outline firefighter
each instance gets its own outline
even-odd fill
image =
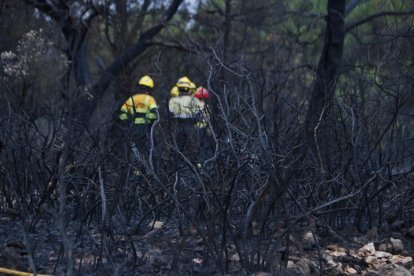
[[[208,112],[207,107],[205,102],[209,97],[209,93],[207,89],[201,86],[199,87],[198,87],[194,95],[194,97],[198,99],[201,102],[200,107],[202,107],[201,111],[197,114],[198,118],[196,123],[196,127],[201,129],[205,129],[207,127],[208,119]]]
[[[119,118],[121,120],[121,124],[125,127],[132,130],[130,136],[133,142],[141,154],[147,154],[150,147],[150,133],[152,125],[157,119],[157,110],[158,108],[157,103],[153,96],[151,95],[154,87],[154,81],[150,76],[146,75],[139,79],[138,84],[137,93],[127,99],[120,109]]]
[[[211,149],[211,145],[210,147],[211,142],[208,136],[209,132],[208,126],[209,120],[209,111],[207,106],[206,101],[209,97],[209,93],[207,89],[201,86],[197,88],[197,89],[194,95],[195,99],[196,98],[202,102],[202,109],[197,115],[197,120],[195,125],[197,137],[196,141],[198,150],[200,153],[199,158],[199,162],[196,164],[198,168],[202,168],[202,162],[209,156]]]
[[[197,133],[196,128],[198,123],[200,123],[200,118],[199,114],[204,110],[205,103],[194,96],[196,92],[196,86],[188,77],[184,76],[180,78],[171,90],[169,104],[169,110],[172,116],[173,132],[176,138],[178,149],[190,157],[190,159],[194,159],[197,154],[195,146],[196,146]]]

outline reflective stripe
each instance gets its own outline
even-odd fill
[[[174,118],[181,119],[191,119],[194,117],[190,114],[177,114],[173,116]]]
[[[198,128],[203,128],[207,127],[207,123],[205,122],[196,122],[195,126]]]
[[[119,116],[120,120],[127,120],[128,118],[128,114],[124,113],[121,113]]]
[[[153,120],[157,119],[157,114],[156,114],[149,112],[146,114],[146,118],[149,119]]]
[[[149,98],[148,94],[145,99],[145,105],[147,108],[148,110],[149,106],[150,96]]]
[[[135,118],[134,123],[135,124],[145,124],[149,121],[145,118]]]

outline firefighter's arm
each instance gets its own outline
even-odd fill
[[[119,119],[123,121],[128,119],[129,110],[129,106],[126,101],[122,106],[119,114]]]
[[[157,118],[157,111],[158,107],[156,102],[152,97],[149,104],[149,113],[147,114],[147,118],[152,120],[156,120]]]

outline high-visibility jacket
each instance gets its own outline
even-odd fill
[[[153,123],[157,118],[157,113],[156,111],[158,107],[156,102],[154,98],[147,94],[137,94],[127,99],[128,100],[122,105],[119,117],[122,121],[129,120],[133,120],[134,124],[146,124]]]
[[[173,114],[173,118],[180,119],[194,119],[195,126],[201,128],[207,126],[207,114],[206,110],[205,103],[191,95],[183,95],[181,96],[174,97],[169,100],[169,111]]]

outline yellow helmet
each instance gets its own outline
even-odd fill
[[[196,88],[195,84],[192,82],[191,81],[188,77],[184,76],[184,77],[179,78],[176,84],[177,87],[180,88],[186,88],[191,90]]]
[[[146,75],[142,77],[141,78],[138,83],[138,85],[140,85],[145,86],[150,88],[154,88],[154,82],[152,78],[150,76]]]
[[[179,96],[179,90],[177,86],[175,86],[171,89],[170,94],[171,97],[175,97]]]

